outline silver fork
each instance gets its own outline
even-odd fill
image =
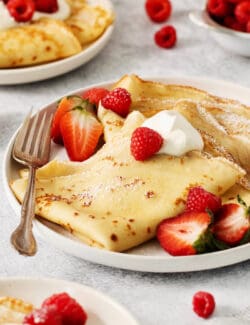
[[[49,161],[50,149],[50,132],[53,115],[51,111],[45,109],[40,111],[32,117],[30,112],[17,135],[13,148],[12,155],[16,161],[29,167],[28,183],[21,210],[21,219],[18,226],[11,236],[11,242],[14,247],[19,253],[30,256],[34,255],[37,250],[37,246],[32,230],[32,222],[35,212],[35,181],[36,169],[44,165]]]

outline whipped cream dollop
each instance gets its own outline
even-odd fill
[[[34,13],[31,21],[35,21],[43,17],[51,18],[60,20],[64,20],[68,18],[69,17],[71,12],[70,7],[66,0],[58,0],[58,9],[56,12],[52,13],[47,13],[36,11]],[[10,14],[6,6],[3,1],[0,1],[0,30],[9,29],[7,28],[15,27],[29,23],[30,22],[24,23],[20,23],[15,20]]]
[[[197,150],[201,151],[203,149],[204,145],[202,138],[200,134],[189,122],[184,116],[177,111],[171,110],[165,110],[158,113],[144,122],[142,126],[150,128],[156,131],[162,136],[163,140],[163,144],[158,154],[162,153],[174,156],[181,156],[188,152],[193,150]]]

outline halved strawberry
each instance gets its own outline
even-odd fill
[[[207,251],[211,251],[212,247],[212,235],[210,231],[211,217],[210,213],[204,212],[185,212],[175,217],[163,220],[157,227],[157,237],[161,246],[166,251],[170,254],[175,256],[194,255],[198,253],[202,253]]]
[[[83,106],[78,106],[68,112],[62,116],[60,123],[60,129],[63,140],[64,145],[67,151],[69,158],[73,161],[82,161],[90,157],[94,153],[98,143],[99,139],[103,132],[103,128],[102,124],[98,121],[94,114],[90,112]]]
[[[58,104],[57,109],[54,116],[52,124],[51,133],[51,137],[55,143],[59,144],[63,144],[63,142],[60,130],[60,121],[63,115],[76,107],[81,106],[84,104],[92,113],[93,109],[93,106],[79,96],[69,96],[62,98]]]
[[[231,246],[234,246],[239,244],[243,244],[249,242],[250,238],[250,207],[247,207],[246,203],[242,199],[238,197],[239,204],[233,203],[226,204],[222,206],[222,208],[218,211],[218,215],[216,219],[212,228],[212,232],[214,233],[215,238]]]
[[[110,91],[104,88],[91,88],[83,93],[82,96],[84,99],[88,99],[90,103],[94,104],[97,107],[101,99],[102,100],[109,92]]]

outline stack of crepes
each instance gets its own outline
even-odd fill
[[[250,114],[249,108],[237,102],[212,96],[200,90],[185,86],[167,85],[142,80],[133,75],[124,77],[113,86],[126,88],[132,96],[132,105],[131,112],[125,120],[109,110],[99,107],[98,116],[104,127],[105,144],[88,160],[80,163],[53,161],[37,171],[36,198],[36,211],[37,215],[62,226],[89,245],[115,251],[125,251],[154,237],[157,226],[161,220],[174,216],[183,211],[188,190],[195,186],[201,186],[214,194],[222,196],[223,200],[233,202],[239,193],[246,202],[250,204],[249,180],[250,136],[249,132]],[[156,155],[143,162],[135,161],[130,152],[131,133],[144,122],[146,118],[163,109],[173,109],[181,112],[201,134],[205,143],[204,152],[192,151],[181,157],[175,157],[162,154]],[[12,182],[11,187],[19,201],[23,200],[27,182],[27,173],[21,172],[21,178]]]
[[[66,0],[70,8],[70,15],[67,19],[63,21],[48,17],[42,18],[38,20],[19,25],[12,28],[0,30],[0,68],[10,68],[35,65],[65,58],[76,54],[80,52],[101,36],[104,32],[114,21],[114,14],[111,9],[100,5],[102,1],[93,1],[93,5],[85,0]]]

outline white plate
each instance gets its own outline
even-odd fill
[[[59,60],[52,62],[29,67],[20,68],[4,69],[0,69],[0,85],[12,85],[25,83],[38,81],[55,77],[61,75],[70,71],[77,68],[86,63],[96,56],[104,47],[108,42],[111,36],[114,29],[114,24],[111,24],[106,30],[101,37],[100,37],[88,47],[77,54],[64,59]],[[92,3],[101,2],[103,6],[113,10],[112,4],[110,0],[91,0]]]
[[[230,249],[222,251],[192,256],[172,257],[163,251],[155,240],[148,242],[125,253],[118,253],[90,247],[77,240],[68,233],[58,226],[46,221],[35,220],[34,225],[35,232],[48,242],[53,245],[74,256],[97,263],[114,267],[132,270],[148,272],[184,272],[211,269],[233,264],[250,259],[250,244],[240,246]],[[249,89],[233,84],[222,81],[199,78],[187,78],[178,77],[174,78],[149,78],[147,79],[161,81],[167,83],[189,85],[203,89],[220,96],[237,99],[246,104],[250,104]],[[11,157],[11,151],[15,134],[10,141],[5,154],[3,168],[3,179],[6,192],[11,205],[19,216],[20,214],[20,205],[10,189],[9,185],[9,181],[18,177],[18,170],[20,167]],[[101,87],[109,87],[114,83],[108,82],[94,86]],[[61,156],[62,152],[54,150],[53,156]],[[55,107],[56,101],[45,108],[46,109]],[[71,93],[76,94],[87,89],[88,88],[84,88]]]
[[[61,280],[41,278],[0,278],[0,296],[10,296],[22,299],[33,304],[36,307],[40,307],[43,300],[55,293],[66,292],[79,302],[88,314],[88,319],[85,325],[138,325],[137,321],[120,305],[105,295],[89,287],[75,283]]]

